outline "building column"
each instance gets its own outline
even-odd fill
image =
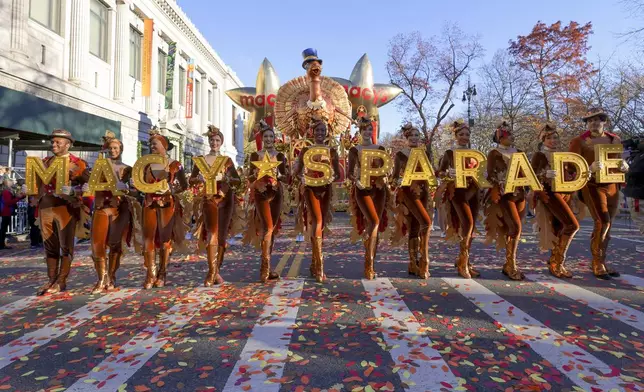
[[[70,65],[69,78],[73,83],[80,84],[86,84],[86,70],[88,66],[89,48],[90,20],[90,15],[89,0],[71,0],[70,45]]]
[[[129,75],[130,47],[129,49],[130,32],[129,13],[130,11],[128,2],[122,0],[118,0],[116,8],[115,49],[114,74],[114,99],[119,102],[123,103],[129,100],[131,96],[128,85]]]
[[[12,0],[11,17],[11,25],[10,44],[11,51],[20,55],[27,57],[28,32],[27,29],[29,14],[29,0]]]
[[[198,133],[202,133],[206,132],[206,128],[208,124],[208,93],[209,87],[208,89],[209,84],[207,76],[204,72],[201,75],[201,90],[200,105],[199,112],[200,110],[201,128]]]

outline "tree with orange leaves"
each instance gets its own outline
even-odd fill
[[[564,115],[567,107],[566,102],[569,98],[571,93],[579,91],[582,82],[588,79],[595,71],[585,57],[589,49],[587,43],[589,37],[592,33],[592,26],[591,22],[581,25],[573,20],[566,27],[559,21],[549,26],[540,21],[533,27],[531,34],[524,36],[518,36],[516,40],[510,42],[509,51],[518,65],[532,74],[540,90],[540,94],[543,101],[545,120],[550,121],[558,114]],[[558,104],[563,104],[563,113],[557,113]]]

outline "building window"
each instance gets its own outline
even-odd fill
[[[232,109],[232,145],[236,147],[237,145],[237,129],[236,125],[237,121],[237,109],[233,104]]]
[[[29,12],[30,18],[42,25],[55,32],[60,34],[61,4],[60,0],[30,0],[30,8]]]
[[[166,84],[167,62],[167,54],[160,50],[158,52],[158,93],[164,95],[166,91]]]
[[[208,113],[208,118],[207,116],[208,121],[212,122],[212,115],[213,101],[213,97],[212,90],[208,90]]]
[[[185,106],[186,101],[186,71],[183,67],[179,67],[179,103],[181,106]]]
[[[103,3],[97,0],[91,0],[90,11],[90,53],[98,57],[104,61],[107,61],[108,25],[107,21],[108,9]]]
[[[200,112],[201,98],[201,83],[197,80],[195,80],[195,96],[194,100],[195,104],[195,114],[199,114]]]
[[[142,50],[141,45],[142,37],[141,33],[137,31],[134,27],[130,26],[130,68],[129,75],[134,78],[138,81],[141,81],[142,63],[141,54],[142,56]]]

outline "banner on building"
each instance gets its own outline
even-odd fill
[[[151,96],[152,74],[152,57],[154,22],[152,19],[144,19],[144,28],[142,62],[142,96],[147,97]]]
[[[176,42],[169,42],[168,45],[167,66],[166,71],[166,77],[165,100],[165,109],[173,109],[173,91],[174,81],[175,59],[177,50],[176,49]]]
[[[194,93],[193,95],[194,83],[194,73],[195,67],[194,60],[191,58],[188,62],[187,78],[186,95],[186,118],[189,119],[193,117],[193,99]]]

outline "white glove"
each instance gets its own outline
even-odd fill
[[[453,168],[449,168],[447,173],[449,178],[455,178],[456,176],[456,170]]]
[[[215,178],[216,181],[222,181],[224,177],[225,176],[221,173],[219,173]]]
[[[546,178],[551,179],[555,178],[557,175],[557,171],[555,170],[547,170],[546,173]]]
[[[129,185],[131,188],[135,188],[134,181],[131,177],[129,181]]]
[[[82,192],[88,192],[89,190],[89,185],[88,183],[84,183],[81,188]]]
[[[597,172],[604,169],[604,165],[602,162],[598,161],[595,161],[591,164],[590,169],[590,171],[594,173]]]
[[[355,185],[359,188],[357,189],[363,190],[365,189],[364,185],[361,183],[359,179],[358,178],[355,182]]]
[[[119,181],[116,184],[116,189],[119,191],[125,191],[129,189],[129,187],[126,183]]]
[[[624,160],[622,160],[620,164],[619,169],[622,173],[624,173],[628,172],[629,168],[629,167],[628,163]]]
[[[21,192],[24,194],[26,194],[28,189],[27,185],[25,184],[26,185],[22,185],[21,188]]]
[[[168,186],[167,188],[159,190],[160,191],[155,192],[155,194],[160,195],[164,195],[169,192],[170,192],[170,188]]]

